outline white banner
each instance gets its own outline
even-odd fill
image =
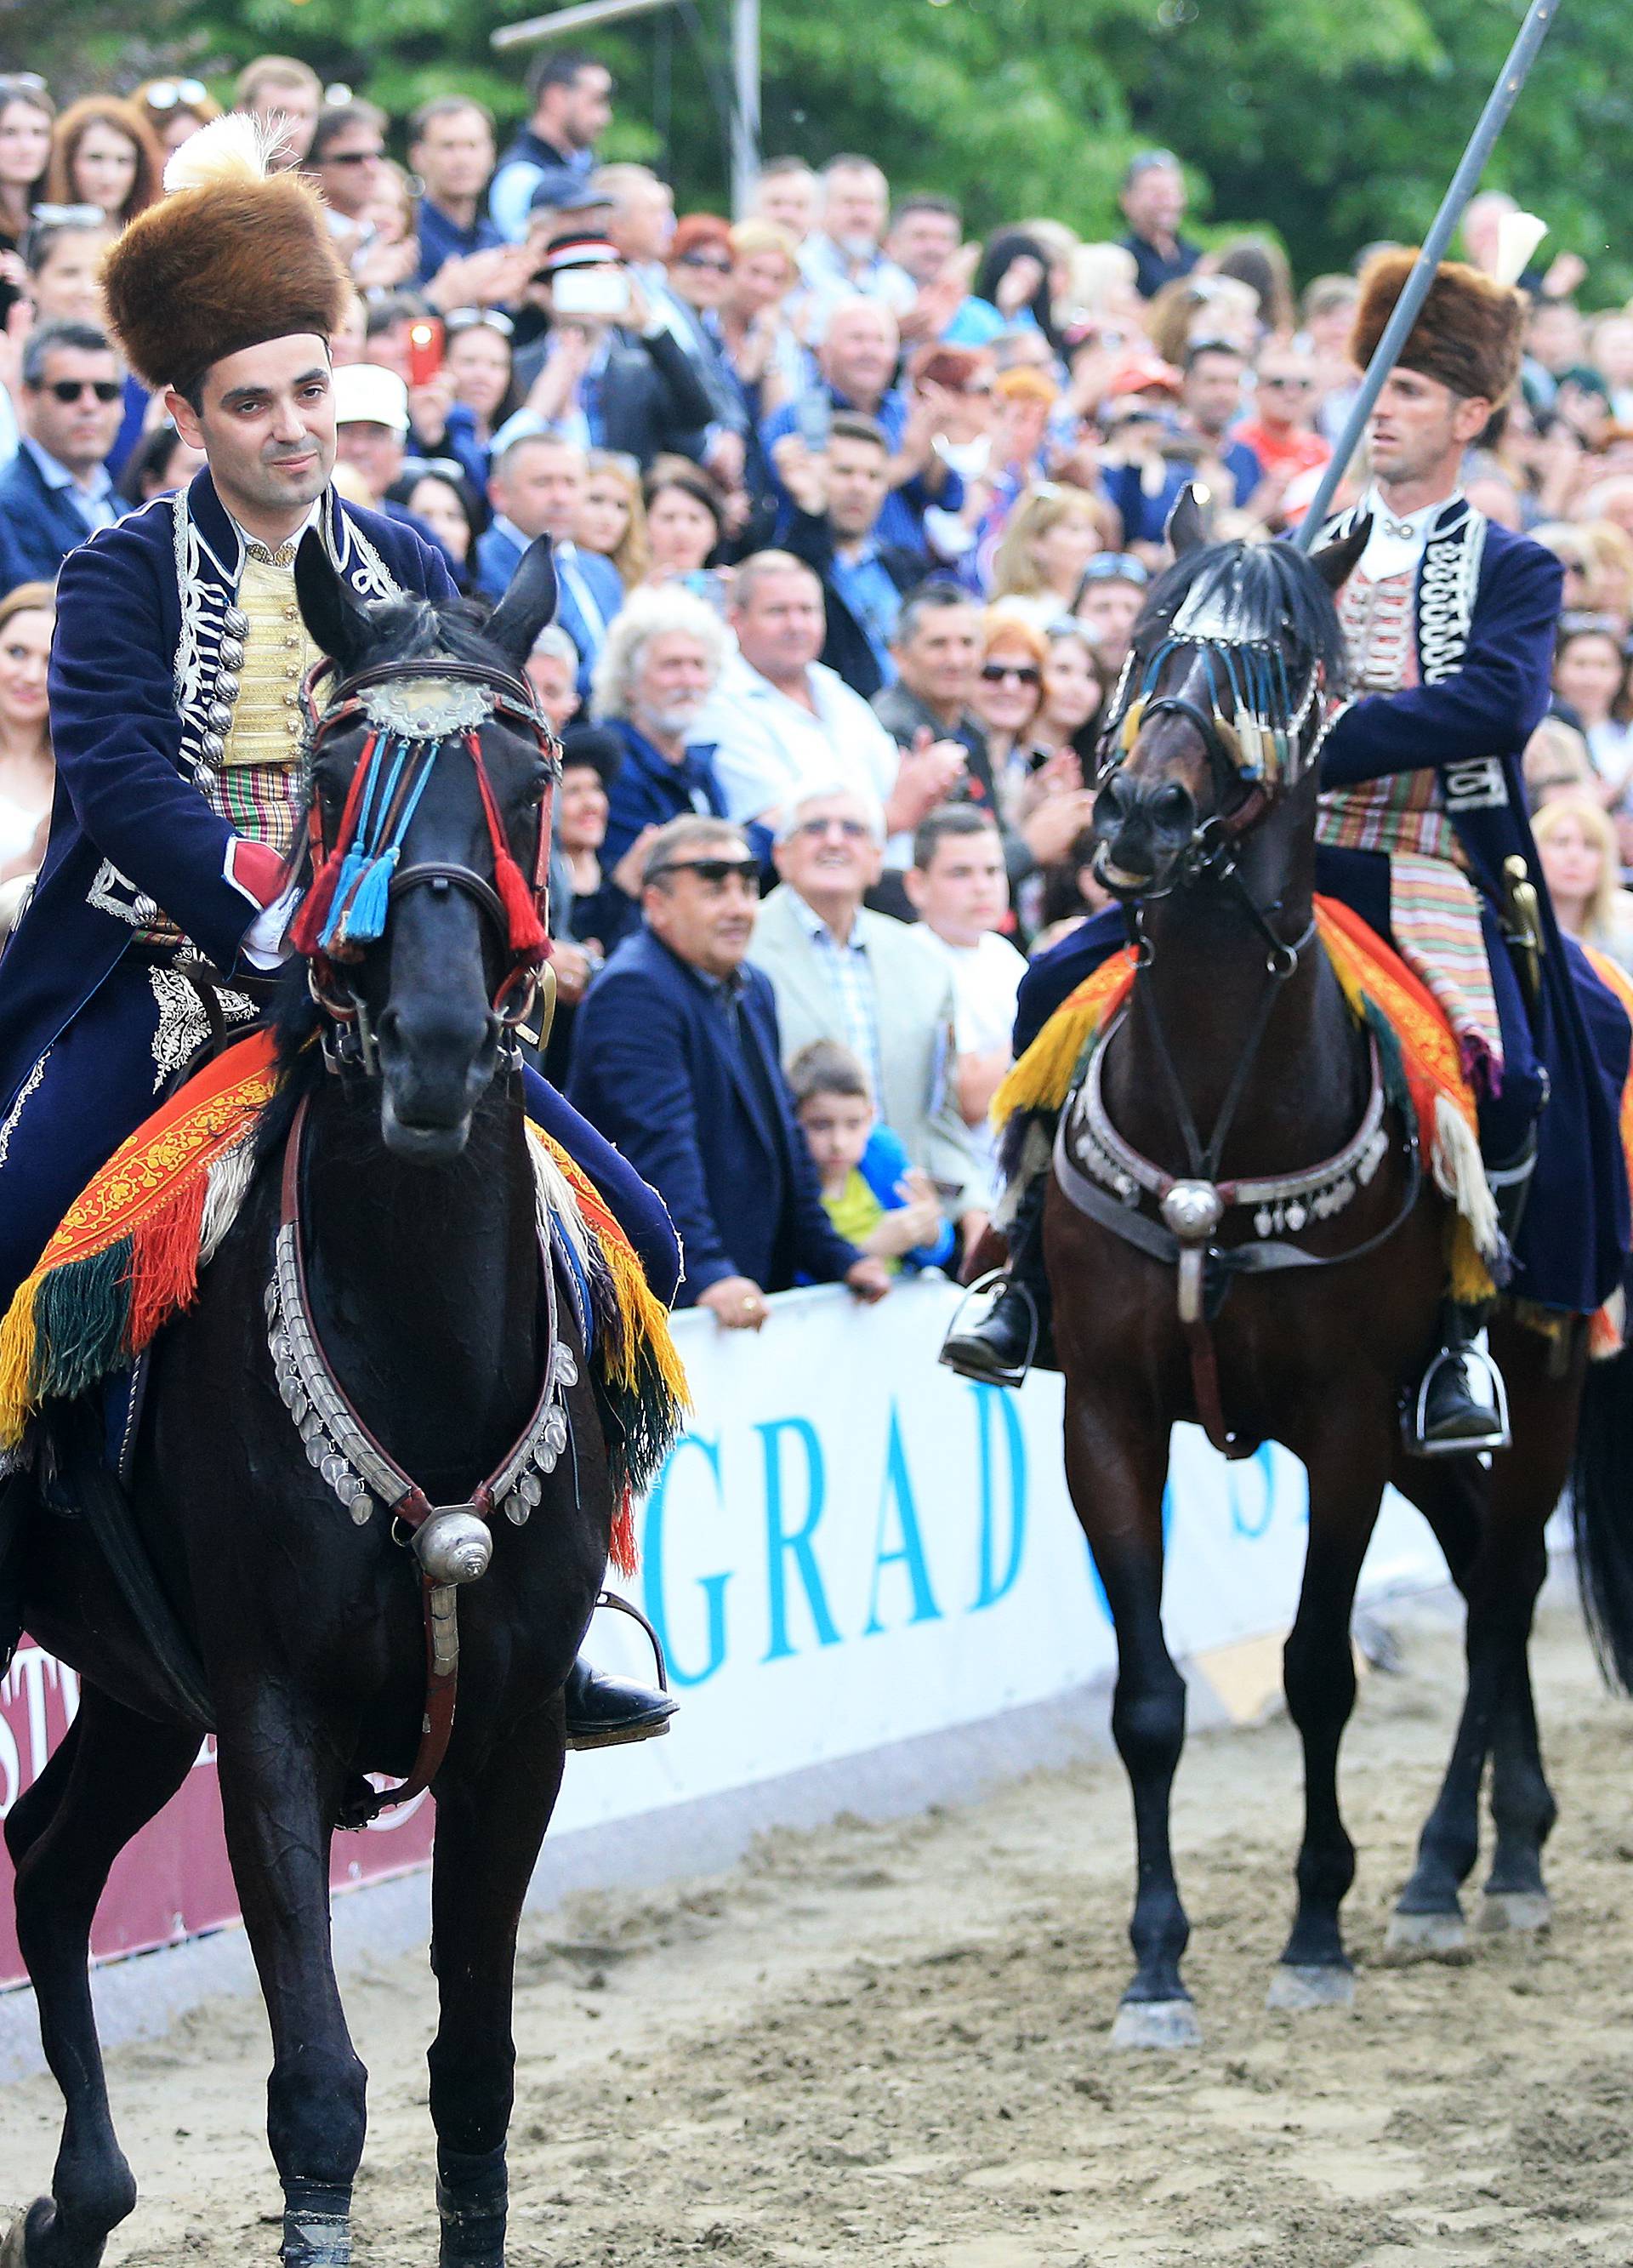
[[[676,1319],[696,1413],[644,1509],[637,1599],[663,1636],[682,1711],[668,1739],[570,1770],[552,1830],[590,1826],[849,1756],[872,1749],[1059,1695],[1109,1671],[1114,1660],[1110,1620],[1063,1483],[1059,1378],[1035,1374],[1019,1395],[967,1384],[937,1365],[936,1353],[959,1293],[939,1278],[905,1282],[873,1309],[828,1287],[779,1296],[761,1334],[725,1332],[704,1312]],[[1193,1426],[1176,1428],[1167,1500],[1166,1631],[1177,1655],[1284,1629],[1292,1619],[1306,1550],[1306,1497],[1303,1466],[1278,1447],[1230,1466]],[[1362,1591],[1445,1580],[1436,1545],[1415,1511],[1388,1495]],[[600,1616],[592,1639],[598,1662],[644,1674],[622,1616]]]

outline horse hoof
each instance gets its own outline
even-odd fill
[[[1482,1934],[1541,1933],[1551,1929],[1552,1915],[1551,1900],[1547,1893],[1488,1891],[1483,1896],[1477,1926]],[[4,2268],[4,2256],[0,2256],[0,2268]]]
[[[1120,2006],[1112,2031],[1112,2044],[1118,2050],[1181,2051],[1200,2046],[1202,2036],[1193,2004],[1188,1998],[1161,2001],[1125,2001]]]
[[[1467,1927],[1460,1912],[1407,1913],[1397,1911],[1390,1918],[1385,1939],[1385,1955],[1399,1963],[1433,1959],[1446,1960],[1466,1954],[1468,1948]]]
[[[1354,1972],[1347,1967],[1282,1962],[1274,1972],[1267,1992],[1266,2006],[1269,2011],[1299,2012],[1320,2008],[1351,2008],[1355,2000]]]

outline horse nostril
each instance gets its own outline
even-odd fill
[[[1122,823],[1125,818],[1126,784],[1121,773],[1114,773],[1100,790],[1097,806],[1097,814],[1103,825]]]
[[[1166,831],[1181,832],[1188,828],[1194,807],[1189,791],[1178,782],[1170,782],[1160,789],[1151,802],[1151,814],[1155,825]]]

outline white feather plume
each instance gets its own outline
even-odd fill
[[[168,194],[220,183],[262,180],[268,173],[270,156],[277,145],[277,136],[248,114],[233,112],[223,115],[192,136],[171,156],[164,173],[164,188]]]
[[[1498,220],[1494,273],[1497,282],[1510,285],[1517,284],[1549,227],[1546,221],[1535,215],[1519,210],[1503,213]]]

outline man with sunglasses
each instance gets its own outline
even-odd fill
[[[123,368],[106,334],[91,323],[59,321],[39,326],[26,342],[22,359],[19,446],[0,484],[0,596],[26,580],[54,581],[63,559],[93,531],[112,525],[119,514],[107,462],[123,416]]]
[[[1262,350],[1255,366],[1254,415],[1236,430],[1234,438],[1252,450],[1268,479],[1284,486],[1298,475],[1320,469],[1331,456],[1331,446],[1315,428],[1321,401],[1318,368],[1308,350],[1271,342]]]
[[[759,1330],[768,1319],[766,1294],[791,1287],[800,1276],[820,1282],[844,1281],[864,1300],[882,1298],[890,1284],[881,1261],[864,1255],[835,1233],[820,1202],[820,1185],[782,1072],[776,1009],[768,976],[744,963],[754,937],[761,866],[742,830],[716,818],[688,814],[672,821],[654,836],[644,863],[644,927],[617,947],[578,1012],[570,1090],[571,1100],[661,1194],[685,1245],[688,1277],[679,1302],[708,1307],[725,1329]]]

